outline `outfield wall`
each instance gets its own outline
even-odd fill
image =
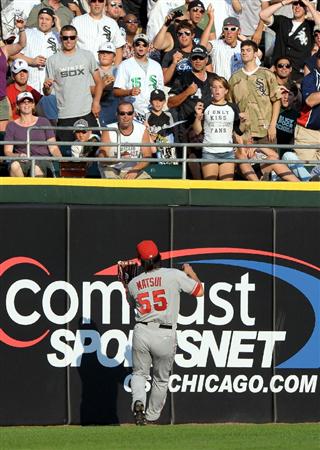
[[[24,193],[30,186],[13,186],[12,199],[20,189],[20,202],[6,201],[3,185],[0,209],[1,250],[0,273],[0,357],[1,361],[0,404],[0,425],[35,424],[113,424],[133,422],[130,410],[131,344],[134,319],[126,301],[123,288],[116,278],[115,264],[117,260],[135,257],[135,244],[142,239],[155,239],[163,251],[163,265],[179,268],[183,262],[190,262],[204,283],[205,295],[197,300],[182,294],[178,330],[178,347],[167,401],[161,419],[163,423],[214,422],[299,422],[320,420],[319,392],[320,334],[319,234],[320,212],[316,205],[305,206],[310,201],[306,193],[304,207],[266,206],[231,206],[179,204],[150,206],[148,194],[140,194],[140,204],[130,204],[130,190],[123,188],[121,194],[128,204],[115,206],[112,192],[103,191],[104,204],[73,204],[67,202],[47,204],[43,201],[23,203]],[[170,200],[186,199],[183,186],[180,193],[171,193]],[[42,185],[41,198],[52,196]],[[232,191],[231,199],[240,193]]]

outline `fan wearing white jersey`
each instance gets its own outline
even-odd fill
[[[196,297],[203,295],[203,287],[198,277],[189,264],[184,264],[183,271],[169,268],[161,268],[161,256],[157,246],[152,240],[144,240],[137,245],[138,258],[141,262],[143,272],[131,280],[128,285],[128,293],[134,300],[136,315],[136,324],[133,331],[132,352],[133,373],[131,382],[132,394],[132,410],[134,414],[136,425],[144,425],[158,419],[165,404],[170,373],[173,365],[177,344],[176,329],[180,305],[180,295],[181,291]],[[152,385],[148,405],[146,409],[146,381],[149,376],[151,364],[153,365],[153,374]]]
[[[77,29],[78,35],[78,45],[81,49],[90,50],[97,59],[97,53],[100,46],[107,41],[113,43],[116,49],[116,54],[114,64],[119,65],[122,60],[122,48],[125,44],[125,40],[121,33],[117,22],[113,19],[105,15],[105,0],[90,0],[90,9],[89,13],[78,16],[73,19],[71,24]]]
[[[56,24],[60,31],[60,23],[59,19],[51,8],[43,8],[39,10],[37,28],[26,28],[27,44],[21,52],[13,57],[13,59],[23,59],[28,63],[29,69],[29,85],[39,92],[43,94],[43,85],[45,78],[45,68],[47,59],[56,53],[60,48],[60,38],[58,33],[52,30]]]
[[[118,70],[114,84],[114,95],[118,97],[126,97],[126,100],[134,104],[136,115],[144,122],[147,112],[149,112],[149,101],[151,92],[156,89],[163,90],[164,86],[163,73],[161,65],[147,56],[150,43],[148,37],[144,34],[138,34],[133,38],[134,56],[124,61],[119,65]]]

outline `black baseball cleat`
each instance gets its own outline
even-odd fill
[[[135,421],[136,425],[137,425],[141,426],[146,425],[147,422],[145,416],[144,406],[142,402],[138,400],[137,400],[134,405],[133,411],[134,413]]]

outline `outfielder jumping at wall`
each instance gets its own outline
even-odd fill
[[[136,313],[136,322],[133,333],[132,352],[133,373],[131,382],[132,394],[132,408],[136,425],[143,425],[157,421],[165,403],[170,373],[174,360],[177,345],[176,328],[180,304],[180,292],[183,291],[196,297],[203,295],[203,287],[198,277],[189,264],[183,264],[183,270],[165,268],[161,268],[161,256],[156,244],[150,240],[144,240],[137,245],[137,252],[143,271],[140,275],[136,275],[137,265],[129,261],[118,261],[118,272],[119,278],[127,289],[128,297],[132,298]],[[148,405],[146,409],[146,392],[145,387],[150,371],[151,363],[153,367],[153,373],[152,386]]]

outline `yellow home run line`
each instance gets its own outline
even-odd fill
[[[131,188],[140,189],[138,188],[149,189],[181,189],[188,190],[193,189],[251,191],[285,191],[320,192],[320,182],[264,182],[234,181],[219,181],[187,180],[157,179],[149,180],[119,180],[97,179],[54,178],[22,178],[6,177],[0,179],[0,186],[43,186],[70,187],[119,188],[124,189]]]

